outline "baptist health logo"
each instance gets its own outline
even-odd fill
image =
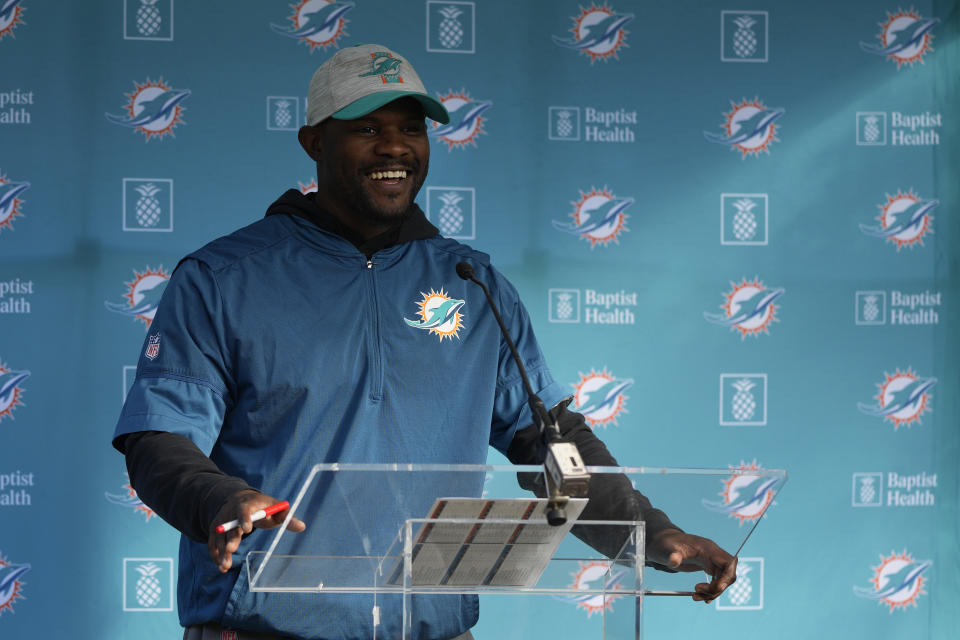
[[[295,96],[266,96],[266,129],[272,131],[297,131],[305,121],[305,114],[301,120],[300,99]],[[306,107],[304,107],[304,115],[306,112]]]
[[[22,0],[0,0],[0,42],[5,36],[9,35],[13,37],[13,30],[19,24],[24,24],[22,17],[25,9],[21,5]]]
[[[638,293],[624,290],[613,292],[603,292],[592,289],[581,290],[575,289],[551,288],[548,292],[549,323],[578,323],[582,321],[587,324],[633,325],[636,321],[636,316],[632,309],[637,307]]]
[[[176,90],[167,85],[162,78],[154,82],[148,78],[144,84],[135,82],[135,92],[125,95],[130,99],[125,108],[128,113],[124,115],[104,114],[109,122],[136,130],[143,134],[148,142],[154,137],[162,140],[166,135],[174,136],[173,131],[176,126],[184,121],[180,118],[185,108],[180,103],[190,95],[190,90]]]
[[[877,35],[880,45],[860,41],[860,46],[863,51],[896,61],[898,70],[905,64],[911,66],[918,62],[923,63],[924,56],[933,50],[931,43],[933,36],[931,31],[939,22],[938,18],[925,19],[912,8],[908,11],[899,10],[895,14],[888,12],[886,22],[879,23],[880,31]]]
[[[14,611],[13,603],[19,599],[25,599],[23,592],[23,587],[26,583],[21,579],[24,574],[28,572],[31,568],[30,564],[19,564],[12,563],[0,554],[0,616],[9,611],[12,615]]]
[[[173,558],[123,558],[123,612],[173,612]]]
[[[610,110],[590,106],[582,109],[584,123],[581,127],[581,106],[549,106],[548,111],[548,139],[558,141],[580,141],[582,132],[582,140],[588,142],[617,143],[633,143],[636,139],[635,129],[638,123],[638,111],[622,108]]]
[[[427,5],[426,29],[427,39],[426,47],[428,52],[445,53],[458,53],[471,54],[475,53],[475,2],[458,1],[428,0]]]
[[[146,40],[173,41],[173,22],[174,0],[124,0],[124,30],[123,39],[128,40]]]
[[[725,426],[767,426],[767,373],[722,373],[720,377],[720,409],[719,424]]]
[[[912,248],[918,244],[922,246],[924,236],[933,233],[931,222],[933,218],[931,213],[939,204],[939,200],[924,200],[911,189],[905,194],[898,189],[896,195],[886,194],[886,202],[878,206],[881,212],[876,218],[880,226],[860,224],[860,229],[864,234],[874,237],[882,238],[896,246],[898,252],[905,246]]]
[[[9,367],[0,360],[0,422],[6,418],[13,419],[13,412],[19,406],[25,405],[21,400],[24,390],[21,384],[31,375],[29,370],[16,370]]]
[[[779,320],[776,314],[778,306],[773,302],[785,293],[784,288],[767,288],[756,276],[751,282],[743,278],[740,283],[731,282],[731,291],[724,293],[725,302],[721,307],[723,314],[703,312],[703,316],[708,322],[730,327],[732,331],[740,332],[741,339],[751,336],[757,337],[761,333],[769,334],[769,325]]]
[[[580,378],[579,382],[572,384],[574,391],[573,402],[575,410],[582,414],[592,429],[599,427],[605,427],[611,424],[617,425],[617,418],[626,411],[625,403],[628,397],[623,393],[633,385],[634,380],[627,378],[617,378],[605,368],[600,371],[591,370],[588,374],[579,373]]]
[[[472,240],[476,238],[476,196],[474,187],[451,187],[437,186],[427,188],[427,218],[438,227],[442,235],[449,238],[460,240]]]
[[[599,244],[605,246],[612,242],[619,243],[619,235],[628,230],[626,223],[628,216],[624,211],[636,201],[632,198],[619,198],[606,187],[600,190],[593,188],[588,192],[580,191],[580,199],[570,202],[574,209],[568,216],[574,220],[570,222],[553,220],[552,223],[555,229],[578,237],[589,242],[591,250]]]
[[[105,301],[106,308],[110,311],[124,315],[130,316],[140,321],[149,329],[170,276],[161,265],[156,269],[151,269],[148,265],[143,272],[134,271],[134,280],[124,283],[128,290],[123,296],[126,302],[118,302]]]
[[[884,381],[877,384],[879,392],[875,397],[877,404],[858,403],[857,408],[864,414],[880,418],[893,423],[895,430],[904,425],[910,427],[914,423],[920,424],[922,414],[931,410],[930,405],[932,397],[928,391],[938,382],[936,377],[925,378],[918,376],[909,366],[905,372],[897,368],[894,374],[884,373]]]
[[[912,474],[903,474],[889,471],[886,475],[886,492],[884,488],[884,472],[859,472],[852,475],[852,507],[892,507],[896,508],[915,507],[934,507],[936,502],[935,492],[938,484],[936,473],[930,474],[923,472]]]
[[[721,62],[756,62],[763,63],[768,61],[769,41],[769,15],[767,11],[721,11]]]
[[[437,335],[442,343],[445,338],[459,338],[459,332],[463,327],[463,316],[460,312],[466,301],[449,297],[441,287],[439,292],[431,288],[429,292],[421,292],[422,299],[417,303],[419,320],[404,319],[407,325],[415,328],[424,330],[431,334]]]
[[[722,245],[743,245],[764,246],[768,244],[769,214],[769,203],[768,195],[763,193],[722,193],[721,198],[720,217]]]
[[[869,326],[894,325],[930,326],[939,324],[939,314],[937,310],[942,305],[942,292],[928,290],[917,293],[895,290],[888,291],[880,290],[862,290],[855,292],[855,324]]]
[[[761,152],[769,154],[769,146],[775,141],[779,140],[775,135],[779,127],[775,123],[786,111],[781,108],[767,108],[757,97],[750,101],[744,99],[739,103],[731,101],[731,111],[724,114],[724,122],[720,125],[724,130],[724,134],[703,131],[706,141],[728,146],[733,150],[740,151],[742,159],[749,155],[758,156]]]
[[[122,182],[122,231],[173,232],[173,180],[158,178],[124,178]]]
[[[880,555],[880,564],[871,568],[873,574],[870,580],[871,586],[867,588],[853,586],[854,594],[860,597],[876,601],[881,605],[886,605],[891,615],[896,608],[905,609],[909,606],[917,607],[917,598],[927,592],[923,589],[926,579],[923,574],[933,565],[931,561],[916,561],[905,549],[900,553],[893,552],[888,556]]]
[[[143,503],[130,483],[129,475],[125,473],[126,477],[126,483],[121,486],[121,493],[117,494],[113,494],[108,492],[104,494],[108,502],[131,510],[135,513],[143,515],[146,522],[149,522],[151,518],[155,515],[155,512]]]
[[[485,118],[481,115],[493,106],[493,102],[474,99],[462,88],[459,92],[449,91],[445,94],[437,94],[437,98],[447,110],[450,116],[450,123],[443,125],[432,121],[433,128],[428,131],[429,135],[446,143],[448,151],[458,148],[463,148],[469,145],[476,146],[476,138],[481,134],[486,133],[483,127]]]
[[[755,460],[749,464],[742,462],[736,467],[730,466],[731,474],[723,483],[723,489],[720,493],[721,501],[702,499],[703,506],[708,510],[725,514],[738,520],[740,525],[757,520],[765,515],[768,508],[775,503],[774,498],[782,481],[781,477],[764,475],[760,473],[763,469]]]
[[[717,610],[762,610],[764,602],[764,557],[739,557],[736,572],[736,581],[714,603]]]
[[[573,25],[570,31],[574,37],[552,36],[554,43],[562,47],[575,50],[589,57],[591,64],[599,60],[607,61],[611,58],[619,59],[618,52],[621,48],[626,46],[626,36],[629,32],[623,27],[635,18],[633,14],[619,14],[605,2],[600,6],[592,2],[589,8],[580,7],[580,15],[572,18]]]
[[[881,111],[864,111],[856,113],[856,146],[886,146],[889,142],[890,146],[936,146],[940,144],[939,130],[943,125],[942,114],[928,111],[912,114],[895,111],[889,113]]]
[[[9,179],[0,172],[0,232],[6,229],[13,230],[12,220],[24,215],[21,210],[23,200],[18,197],[31,186],[29,182],[21,181],[14,181]]]
[[[327,0],[301,0],[298,4],[292,5],[294,13],[288,18],[292,24],[288,26],[271,23],[270,28],[277,34],[297,40],[309,47],[311,53],[317,48],[326,48],[337,45],[338,39],[347,34],[345,28],[348,20],[343,16],[356,5],[351,2],[338,2]]]

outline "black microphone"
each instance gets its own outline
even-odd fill
[[[521,358],[486,285],[476,278],[472,265],[466,262],[459,262],[456,266],[457,275],[462,279],[474,282],[483,290],[490,308],[508,345],[520,373],[528,398],[528,402],[536,424],[544,440],[547,451],[545,466],[549,489],[547,520],[552,525],[563,525],[566,521],[565,506],[570,497],[586,497],[589,485],[589,477],[575,443],[563,441],[558,425],[549,415],[542,400],[534,392]]]

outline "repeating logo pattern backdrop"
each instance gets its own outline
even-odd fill
[[[958,283],[949,266],[957,259],[960,203],[957,72],[960,67],[960,1],[896,5],[857,0],[838,16],[832,3],[573,0],[513,3],[502,0],[246,1],[231,10],[174,0],[128,0],[96,6],[0,0],[0,369],[0,638],[33,638],[38,629],[79,638],[176,638],[176,534],[137,497],[109,438],[137,359],[163,350],[162,336],[149,330],[159,299],[180,256],[257,218],[285,188],[317,189],[294,134],[305,118],[305,86],[314,68],[343,46],[378,41],[408,56],[453,119],[430,128],[433,164],[419,204],[443,233],[488,252],[524,298],[554,375],[622,463],[739,470],[711,494],[694,497],[703,507],[750,527],[771,497],[746,471],[784,467],[793,478],[742,553],[737,585],[711,606],[653,600],[645,608],[647,637],[807,637],[830,635],[821,620],[845,620],[844,637],[952,638],[959,627],[958,518]],[[457,279],[420,284],[401,321],[446,346],[472,323],[448,292]],[[478,638],[529,624],[517,613],[512,625],[485,601]],[[577,620],[625,603],[611,597],[560,603]],[[585,564],[570,583],[588,585],[607,569]],[[564,637],[567,628],[544,622],[544,636]]]

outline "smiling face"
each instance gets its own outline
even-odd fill
[[[301,145],[316,162],[318,177],[317,204],[333,215],[342,223],[368,239],[399,222],[412,203],[426,177],[429,163],[429,144],[423,109],[418,101],[412,98],[401,98],[355,120],[340,120],[329,118],[318,125],[301,127],[299,138]]]

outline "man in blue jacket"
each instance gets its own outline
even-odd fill
[[[252,593],[239,563],[248,551],[266,546],[263,530],[280,526],[287,512],[253,522],[250,515],[296,492],[313,462],[483,463],[490,445],[516,463],[542,464],[541,440],[529,411],[519,371],[509,355],[480,290],[456,276],[456,264],[467,261],[491,289],[537,391],[568,440],[577,443],[587,465],[617,464],[578,414],[566,410],[565,392],[549,373],[516,290],[490,265],[488,256],[439,235],[414,202],[428,171],[429,149],[425,116],[444,124],[450,119],[442,104],[428,94],[409,61],[381,45],[365,45],[341,50],[315,72],[308,93],[308,125],[299,130],[299,143],[316,163],[318,192],[310,197],[291,189],[270,206],[265,218],[211,243],[183,259],[168,284],[145,343],[137,374],[114,433],[114,446],[125,454],[133,487],[146,504],[182,532],[177,604],[188,640],[218,637],[227,628],[240,640],[280,638],[351,640],[374,636],[369,602],[362,597],[321,598],[315,594]],[[734,581],[736,560],[709,540],[682,532],[630,486],[594,487],[588,509],[593,516],[646,520],[649,560],[664,568],[706,571],[713,579],[697,586],[695,599],[710,601]],[[474,596],[423,597],[413,629],[418,640],[468,639],[479,614]],[[377,637],[400,637],[395,619],[387,619]],[[375,517],[389,519],[391,504],[377,504]],[[241,526],[219,534],[216,525],[236,519]],[[287,525],[292,532],[304,531],[305,523],[295,518]]]

